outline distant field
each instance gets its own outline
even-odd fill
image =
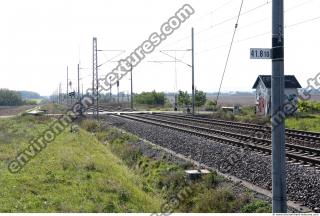
[[[22,112],[32,108],[36,106],[37,105],[24,105],[22,106],[0,106],[0,116],[7,116],[16,115]]]

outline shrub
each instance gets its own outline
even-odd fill
[[[298,104],[298,111],[300,112],[319,113],[320,111],[320,102],[310,101],[299,101]]]
[[[216,101],[213,101],[209,100],[206,102],[205,109],[207,111],[214,111],[216,109],[216,105],[217,105]]]
[[[80,126],[84,129],[90,132],[96,132],[99,126],[98,122],[94,120],[89,119],[85,119],[81,121]]]
[[[230,212],[234,212],[235,208],[236,200],[235,196],[231,193],[231,191],[225,189],[221,189],[217,190],[212,189],[206,191],[202,194],[199,195],[196,199],[196,205],[194,209],[194,212],[204,213],[205,212],[222,212],[226,213]]]
[[[235,115],[234,117],[233,113],[224,111],[225,110],[219,109],[217,112],[213,113],[213,118],[217,118],[225,120],[229,120],[231,121],[235,119]]]
[[[156,105],[164,105],[165,103],[165,97],[164,93],[161,92],[159,93],[155,91],[151,91],[153,92],[143,92],[140,94],[138,94],[134,95],[134,102],[137,104]]]
[[[271,213],[272,209],[270,204],[264,201],[258,200],[254,200],[254,201],[248,204],[241,208],[241,212],[244,213]]]
[[[205,187],[210,188],[215,188],[223,179],[222,177],[218,176],[216,172],[213,172],[209,174],[204,176],[203,179],[203,183]]]

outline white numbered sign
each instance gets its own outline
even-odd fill
[[[250,59],[270,59],[272,58],[272,54],[271,49],[261,48],[251,48],[250,51]]]

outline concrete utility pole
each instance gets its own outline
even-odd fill
[[[78,99],[80,102],[80,67],[78,63],[77,68],[77,78],[78,92]]]
[[[68,73],[68,65],[67,67],[67,86],[66,99],[67,107],[68,105],[69,92],[68,89],[69,84]]]
[[[112,90],[111,77],[109,79],[110,81],[109,82],[110,90],[109,95],[110,99],[110,103],[112,103]]]
[[[131,109],[133,112],[133,79],[132,72],[133,68],[132,67],[132,63],[131,65],[130,71],[131,77]]]
[[[119,106],[119,80],[117,80],[117,103]]]
[[[192,52],[192,115],[194,115],[195,111],[195,96],[194,81],[194,28],[192,28],[191,31],[191,38],[192,42],[191,46]]]
[[[96,95],[97,107],[96,105],[97,118],[99,121],[99,90],[98,85],[99,87],[98,71],[98,58],[97,51],[98,53],[97,46],[97,38],[95,38],[95,45],[96,43],[95,49],[96,47],[95,51],[96,67]]]
[[[80,87],[80,66],[78,63],[77,68],[77,78],[78,84],[77,82],[78,88],[78,101],[80,105],[80,115],[82,115],[82,109],[81,102]]]
[[[98,95],[98,67],[97,50],[97,38],[95,37],[93,37],[93,72],[92,87],[92,91],[93,99],[95,95],[96,97],[96,114],[97,120],[99,117],[99,112]],[[96,89],[95,86],[95,81],[96,83]],[[93,113],[94,115],[94,110]]]
[[[175,61],[174,62],[175,66],[174,64],[175,68],[175,80],[174,95],[174,111],[177,111],[178,110],[177,106],[178,108],[177,103],[177,94],[178,96],[177,91],[178,91],[177,86],[177,65],[176,50],[174,53],[174,57]]]
[[[58,98],[59,102],[57,103],[61,104],[61,81],[59,84],[58,94]]]
[[[81,88],[82,86],[81,90],[82,88],[81,93],[81,97],[83,97],[83,80],[81,83]]]
[[[95,38],[93,38],[93,42],[92,53],[93,53],[92,60],[92,65],[93,63],[92,68],[92,94],[93,106],[95,101],[95,99],[94,101],[95,91],[95,82],[96,64],[97,66],[96,61],[95,55],[96,47]],[[92,109],[92,113],[94,116],[95,112],[94,109]]]
[[[273,0],[272,3],[272,77],[271,88],[272,96],[271,109],[273,117],[277,115],[278,112],[283,112],[284,94],[284,29],[283,0]],[[272,123],[272,201],[272,209],[273,213],[287,213],[286,180],[286,176],[285,135],[285,121],[283,117],[279,124],[275,122]]]

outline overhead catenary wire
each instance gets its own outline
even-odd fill
[[[218,11],[220,10],[229,4],[233,1],[235,0],[231,0],[227,2],[225,2],[216,8],[212,10],[196,20],[197,21],[201,20],[208,16],[213,14],[213,13]],[[165,46],[164,47],[172,46],[171,45],[185,40],[191,37],[190,35],[184,37],[177,39],[179,40],[176,40],[172,43],[169,44]],[[190,25],[192,24],[187,24],[187,26]],[[195,36],[197,34],[196,32]]]
[[[108,60],[104,62],[97,66],[100,67],[106,64],[107,63],[111,62],[112,60],[118,57],[124,53],[125,53],[125,50],[97,50],[100,51],[116,51],[121,52]]]
[[[231,41],[227,57],[224,69],[220,83],[218,92],[216,100],[217,103],[219,98],[219,97],[223,81],[226,70],[228,63],[232,48],[233,44],[233,43],[237,29],[239,22],[240,15],[242,10],[243,4],[243,0],[241,2],[241,3],[237,19],[234,29],[233,35]]]
[[[162,51],[159,52],[164,53],[162,54],[166,55],[171,58],[175,59],[176,61],[188,66],[191,67],[191,65],[185,62],[180,59],[177,59],[177,58]]]
[[[260,19],[252,22],[248,24],[244,25],[243,25],[240,27],[238,27],[237,31],[239,31],[252,26],[255,25],[256,25],[271,19],[270,16],[266,16],[266,17]],[[307,0],[303,2],[295,5],[291,7],[286,9],[284,12],[285,13],[287,13],[295,9],[300,7],[313,1],[314,0]],[[224,35],[228,33],[226,32],[221,32],[217,34],[214,36],[220,35]],[[206,41],[211,40],[213,39],[209,39],[205,40],[201,40],[204,41]],[[266,5],[268,4],[262,4],[262,6]],[[257,9],[261,7],[258,6]],[[249,10],[246,12],[250,12],[250,10]],[[255,10],[253,9],[255,8],[251,9],[251,10]],[[210,30],[210,29],[211,28],[207,29]],[[243,15],[242,13],[241,15]],[[199,34],[198,32],[197,34]]]
[[[238,17],[237,16],[234,16],[227,18],[217,23],[204,28],[198,31],[198,32],[194,34],[198,36],[201,35],[203,33],[213,29],[223,24],[231,21]],[[241,16],[245,15],[264,7],[264,6],[271,5],[272,1],[267,1],[243,12],[239,15]],[[285,13],[293,10],[300,7],[313,1],[314,0],[307,0],[303,2],[292,6],[293,7],[288,8],[284,11]],[[267,20],[271,18],[270,17],[266,17],[256,21],[254,21],[254,22],[247,25],[242,26],[241,28],[238,28],[238,30],[242,29],[258,24]],[[190,38],[190,35],[180,38],[169,44],[164,46],[165,47],[172,46],[170,45],[177,44]],[[204,17],[209,16],[207,15],[215,11],[214,9],[213,11],[209,12],[206,16],[202,16]],[[222,9],[224,7],[218,7],[216,10]],[[231,2],[227,2],[225,5],[226,7],[226,5]],[[220,33],[223,34],[227,34],[225,33]]]
[[[311,18],[301,21],[291,24],[285,25],[284,28],[287,29],[310,22],[317,21],[315,20],[320,20],[320,16],[315,17]],[[266,35],[271,34],[271,31],[265,31],[267,32],[258,33],[258,34],[247,37],[234,41],[234,45],[235,44],[250,40]],[[212,48],[202,50],[196,53],[197,55],[212,51],[218,49],[226,47],[230,44],[226,43],[225,44],[221,44]]]
[[[230,17],[226,18],[219,22],[199,30],[196,34],[195,32],[195,36],[197,36],[205,32],[222,25],[235,19],[238,19],[238,16],[243,16],[261,8],[265,6],[270,4],[273,1],[267,1],[269,2],[265,2],[254,7],[245,11],[240,14]],[[179,39],[163,47],[167,47],[171,45],[176,44],[182,41],[186,40],[191,37],[190,36],[186,36],[184,37]]]

